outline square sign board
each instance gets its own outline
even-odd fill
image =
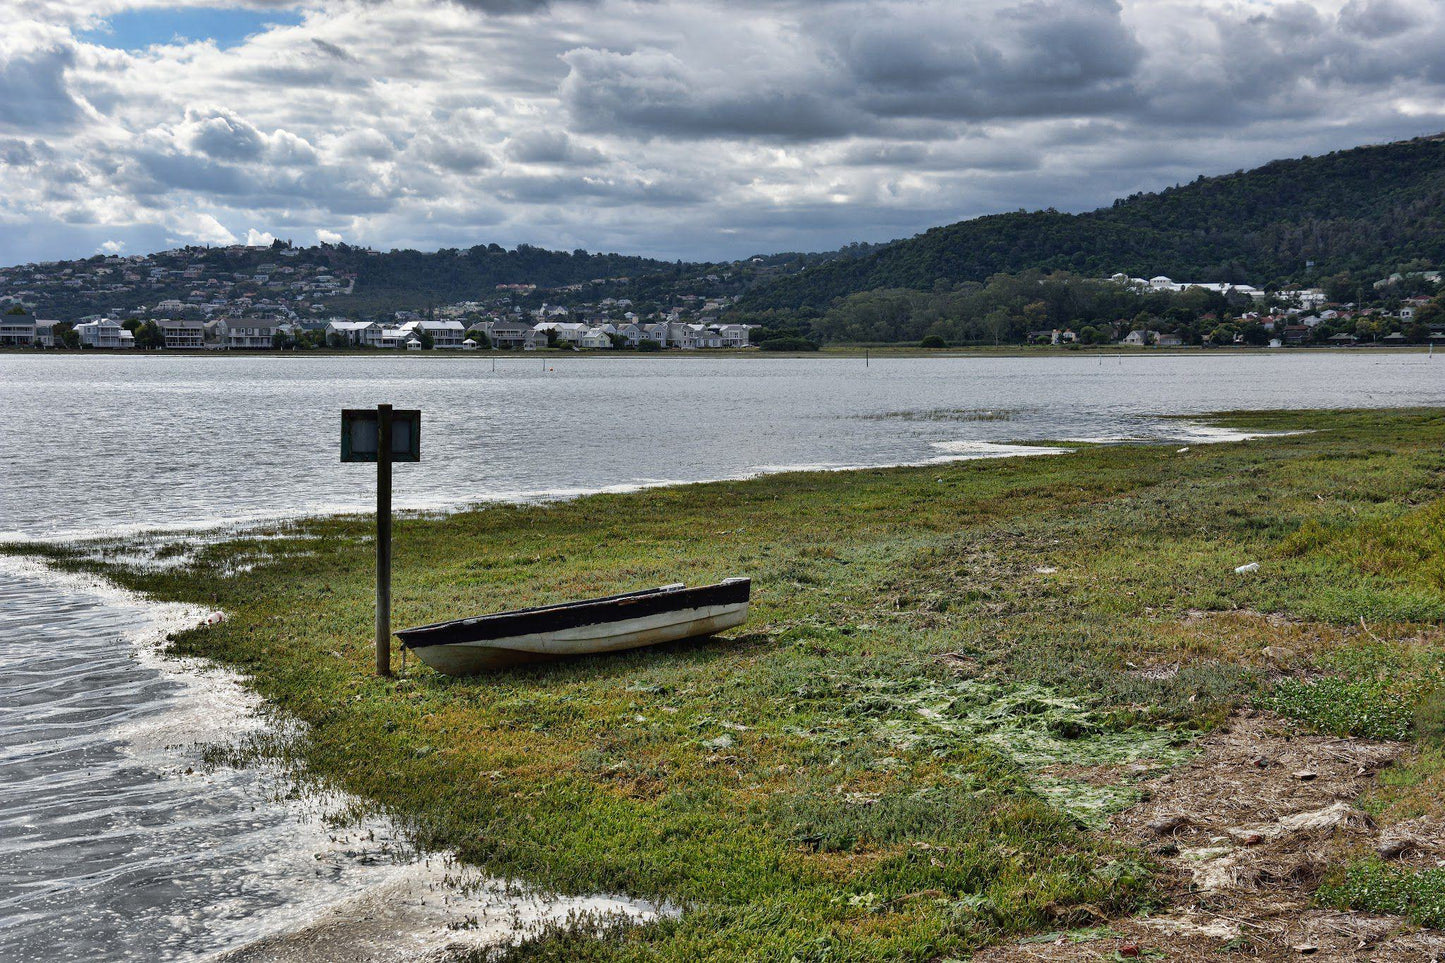
[[[376,462],[378,450],[378,411],[374,409],[347,409],[342,411],[341,462]],[[391,462],[420,462],[420,410],[392,410]]]

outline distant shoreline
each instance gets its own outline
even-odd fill
[[[1162,348],[1109,345],[1078,347],[1009,345],[993,346],[960,346],[934,350],[905,345],[834,345],[815,351],[761,351],[756,348],[645,352],[626,350],[593,350],[569,351],[550,349],[519,351],[433,349],[420,351],[333,349],[281,350],[247,349],[202,350],[69,349],[18,347],[0,347],[0,357],[86,357],[381,358],[394,357],[516,361],[546,359],[663,359],[748,358],[767,359],[790,358],[1012,358],[1089,356],[1106,357],[1140,357],[1218,355],[1278,355],[1355,353],[1372,354],[1428,354],[1430,345],[1305,345],[1277,348],[1258,346],[1225,347],[1175,346]]]

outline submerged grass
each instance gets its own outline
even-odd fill
[[[685,907],[682,916],[633,929],[555,931],[506,954],[518,960],[929,960],[959,955],[1008,935],[1085,926],[1151,905],[1149,864],[1097,828],[1134,797],[1129,775],[1179,760],[1190,738],[1252,699],[1268,699],[1322,728],[1404,738],[1441,725],[1428,708],[1438,676],[1445,597],[1436,577],[1445,418],[1435,411],[1288,413],[1224,417],[1222,423],[1313,433],[1188,449],[1136,446],[1086,447],[1071,455],[839,473],[804,473],[397,520],[395,618],[401,625],[669,582],[751,574],[756,596],[751,624],[733,637],[457,681],[411,663],[400,680],[371,677],[371,521],[354,517],[310,519],[169,555],[165,565],[141,566],[119,549],[45,548],[56,565],[101,571],[140,591],[226,610],[226,622],[177,635],[173,649],[238,668],[281,716],[305,726],[282,750],[307,778],[371,801],[410,827],[421,845],[448,848],[492,872],[568,893],[621,892]],[[1271,682],[1264,647],[1291,648],[1314,688]],[[1376,801],[1380,814],[1431,803],[1404,786]],[[1422,753],[1418,785],[1432,785],[1442,757]]]

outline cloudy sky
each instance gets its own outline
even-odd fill
[[[0,0],[0,264],[275,237],[429,249],[498,241],[709,260],[899,237],[968,216],[1021,208],[1089,209],[1126,194],[1287,157],[1445,130],[1445,0],[1323,0],[1319,2],[1108,0],[318,0],[237,3],[190,0]]]

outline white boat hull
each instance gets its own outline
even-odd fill
[[[742,624],[747,620],[749,602],[742,602],[672,610],[633,618],[496,639],[424,646],[413,650],[422,661],[441,672],[452,675],[468,675],[530,662],[621,651],[690,638],[708,636]]]

